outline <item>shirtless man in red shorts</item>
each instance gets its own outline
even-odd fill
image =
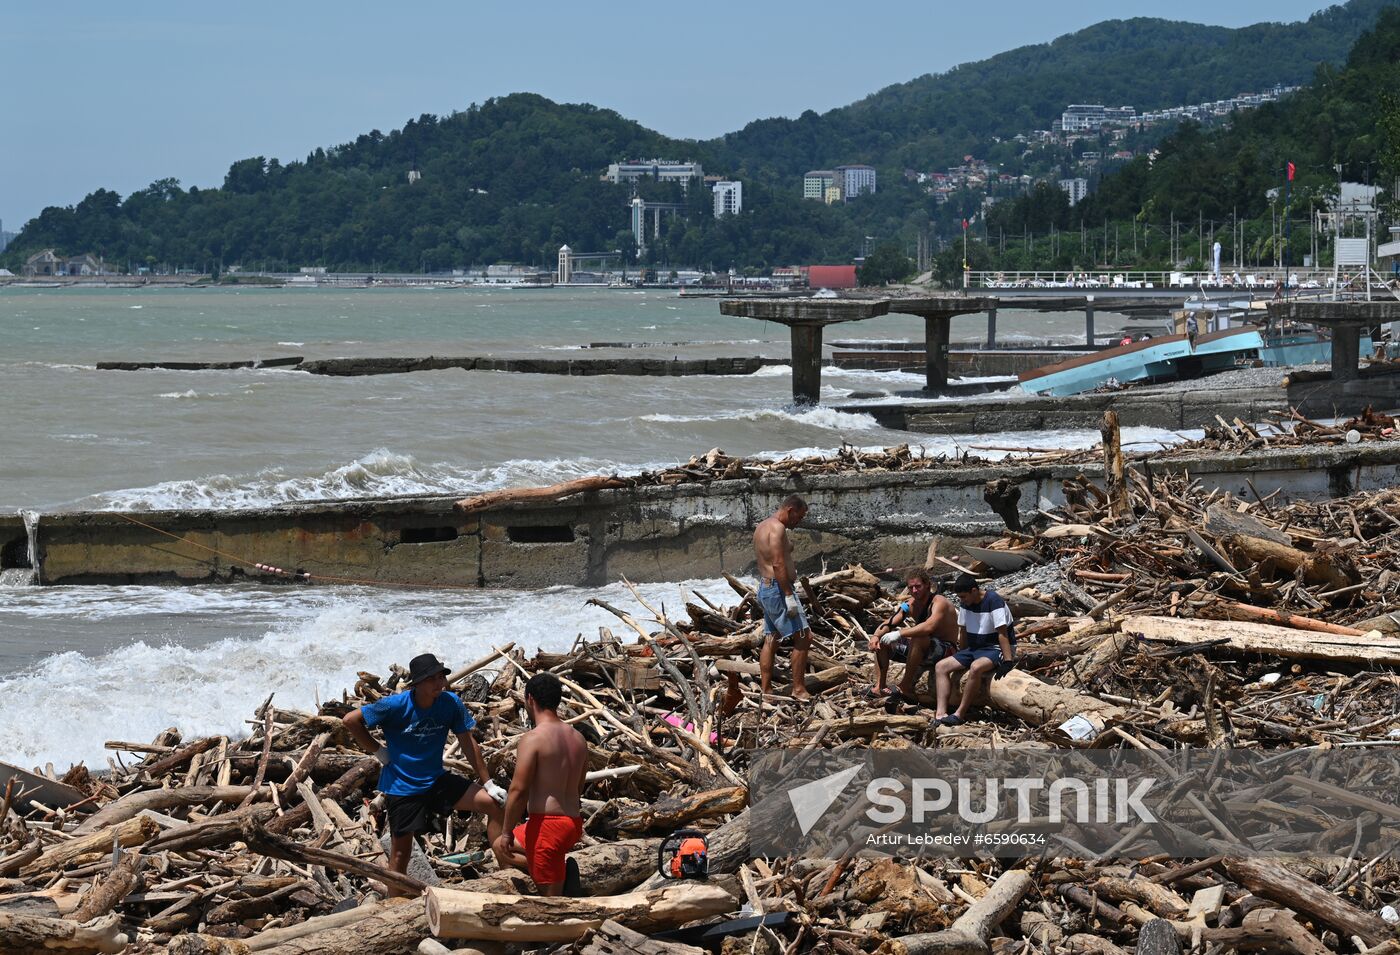
[[[517,751],[517,760],[504,811],[504,830],[492,845],[501,864],[527,871],[543,896],[582,894],[576,864],[566,856],[582,835],[580,796],[588,766],[587,743],[578,731],[561,721],[556,711],[563,693],[559,679],[548,672],[533,675],[525,687],[525,703],[533,728],[522,738]],[[519,822],[528,809],[528,822]]]

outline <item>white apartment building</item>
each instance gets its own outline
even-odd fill
[[[1136,110],[1130,106],[1114,107],[1106,107],[1100,104],[1071,104],[1061,115],[1061,128],[1064,133],[1096,131],[1105,125],[1121,125],[1133,123],[1137,118]]]
[[[853,198],[862,194],[876,192],[876,170],[871,166],[859,164],[838,166],[835,171],[838,175],[838,184],[841,188],[843,198],[848,201]]]
[[[1083,200],[1087,194],[1087,179],[1083,178],[1072,178],[1058,180],[1058,187],[1067,193],[1071,207],[1077,205],[1079,201]]]
[[[726,215],[738,215],[742,209],[742,183],[738,181],[720,181],[713,186],[714,212],[715,218],[721,218]]]

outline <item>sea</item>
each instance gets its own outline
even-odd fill
[[[681,298],[675,291],[623,289],[0,289],[0,510],[245,508],[282,502],[429,492],[459,494],[669,465],[718,447],[731,454],[777,456],[910,443],[934,454],[973,450],[976,445],[1037,448],[1092,446],[1098,434],[1085,431],[919,436],[882,429],[868,413],[790,406],[790,367],[780,363],[749,376],[572,377],[455,370],[337,379],[281,369],[97,371],[98,361],[227,361],[283,357],[396,356],[635,357],[788,356],[786,328],[722,314],[713,299]],[[145,741],[169,726],[187,734],[245,734],[254,708],[273,691],[280,706],[309,709],[352,686],[358,670],[378,672],[428,650],[455,666],[505,645],[560,650],[616,621],[585,601],[599,592],[570,587],[535,590],[304,588],[246,586],[0,588],[0,760],[30,766],[107,768],[109,739]],[[827,405],[920,388],[917,374],[823,370],[822,401]],[[1082,314],[1002,311],[998,315],[998,340],[1075,342],[1084,330]],[[827,340],[921,341],[922,321],[910,316],[888,316],[828,330]],[[646,599],[676,607],[696,591],[719,603],[734,596],[722,578],[649,584],[641,589]],[[953,341],[984,338],[984,316],[955,319]],[[1174,433],[1128,428],[1124,441],[1155,445],[1181,440]],[[600,596],[626,606],[632,595],[613,583]]]

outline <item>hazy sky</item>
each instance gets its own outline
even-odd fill
[[[1297,20],[1326,5],[1322,0],[1175,0],[1170,5],[1139,0],[1083,0],[1074,4],[1003,0],[998,3],[776,0],[634,3],[553,2],[382,2],[291,0],[215,4],[145,0],[127,4],[74,0],[57,6],[13,3],[0,16],[0,62],[8,87],[0,113],[0,219],[11,232],[47,205],[70,205],[100,186],[127,194],[167,175],[198,186],[219,185],[231,161],[257,154],[290,161],[375,128],[387,131],[422,113],[444,114],[496,95],[530,90],[564,102],[594,102],[672,136],[705,138],[741,127],[753,119],[843,105],[882,87],[1028,43],[1042,42],[1110,17],[1150,16],[1234,26],[1266,20]]]

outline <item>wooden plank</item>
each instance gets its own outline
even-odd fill
[[[1241,621],[1186,619],[1134,615],[1123,620],[1122,630],[1145,639],[1188,645],[1227,641],[1221,645],[1233,650],[1293,659],[1320,660],[1361,664],[1371,666],[1400,666],[1400,638],[1371,633],[1359,638]]]

